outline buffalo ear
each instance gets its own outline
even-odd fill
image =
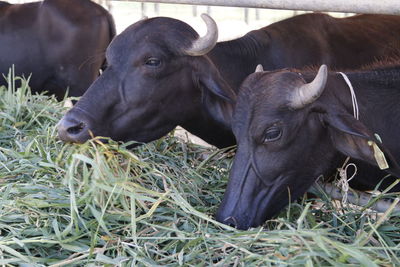
[[[382,169],[394,168],[398,168],[397,162],[388,150],[367,128],[363,123],[348,114],[324,114],[323,119],[329,130],[330,137],[335,148],[344,154],[352,158],[365,161]]]
[[[202,91],[202,100],[203,104],[207,111],[214,120],[222,124],[229,129],[231,128],[231,123],[232,115],[234,107],[236,100],[236,94],[220,74],[214,65],[214,64],[207,60],[206,67],[202,63],[203,68],[202,71],[197,71],[196,75],[200,86]]]

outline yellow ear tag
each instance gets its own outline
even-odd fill
[[[375,142],[371,141],[368,141],[368,145],[373,147],[374,155],[376,161],[378,165],[381,170],[388,169],[389,167],[388,163],[387,162],[384,154]]]

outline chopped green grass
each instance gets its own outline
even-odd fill
[[[15,89],[11,81],[9,88],[0,87],[0,266],[134,266],[202,266],[206,265],[229,266],[387,266],[400,265],[400,213],[376,214],[347,206],[338,206],[321,193],[322,200],[303,200],[293,204],[282,212],[276,219],[266,222],[264,226],[246,231],[240,231],[215,221],[214,214],[222,198],[232,160],[231,152],[185,143],[171,135],[146,145],[131,149],[126,148],[129,144],[121,144],[110,140],[106,145],[95,139],[82,145],[66,144],[56,139],[55,125],[64,113],[63,102],[59,103],[52,97],[31,94],[27,83],[23,78],[21,88]],[[8,80],[17,80],[10,74]]]

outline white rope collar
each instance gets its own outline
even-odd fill
[[[353,110],[353,114],[356,119],[359,120],[359,110],[356,96],[352,85],[347,75],[342,72],[337,72],[342,75],[343,78],[347,84],[350,90],[352,102]]]
[[[351,181],[355,176],[357,172],[357,166],[353,163],[348,163],[351,157],[347,157],[344,163],[341,168],[338,169],[340,178],[338,182],[337,181],[337,186],[341,188],[345,193],[344,195],[343,193],[342,204],[346,204],[347,200],[347,193],[349,189],[349,181]],[[342,76],[346,83],[350,91],[352,101],[353,113],[354,117],[358,120],[359,120],[359,111],[357,99],[355,94],[354,89],[347,75],[342,72],[338,72]],[[354,170],[353,174],[349,177],[347,177],[347,171],[349,167],[353,167],[355,169]]]

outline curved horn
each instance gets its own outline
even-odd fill
[[[290,106],[295,109],[300,109],[313,102],[321,95],[325,87],[328,73],[326,65],[321,65],[317,74],[313,81],[296,88],[295,89],[290,98]]]
[[[256,67],[255,72],[263,72],[264,70],[262,64],[258,64]]]
[[[201,37],[194,41],[193,42],[190,48],[184,51],[185,54],[192,56],[200,56],[205,54],[209,52],[215,45],[217,41],[218,37],[218,30],[216,22],[208,15],[206,14],[201,14],[201,17],[206,24],[207,26],[207,32],[205,36]]]

